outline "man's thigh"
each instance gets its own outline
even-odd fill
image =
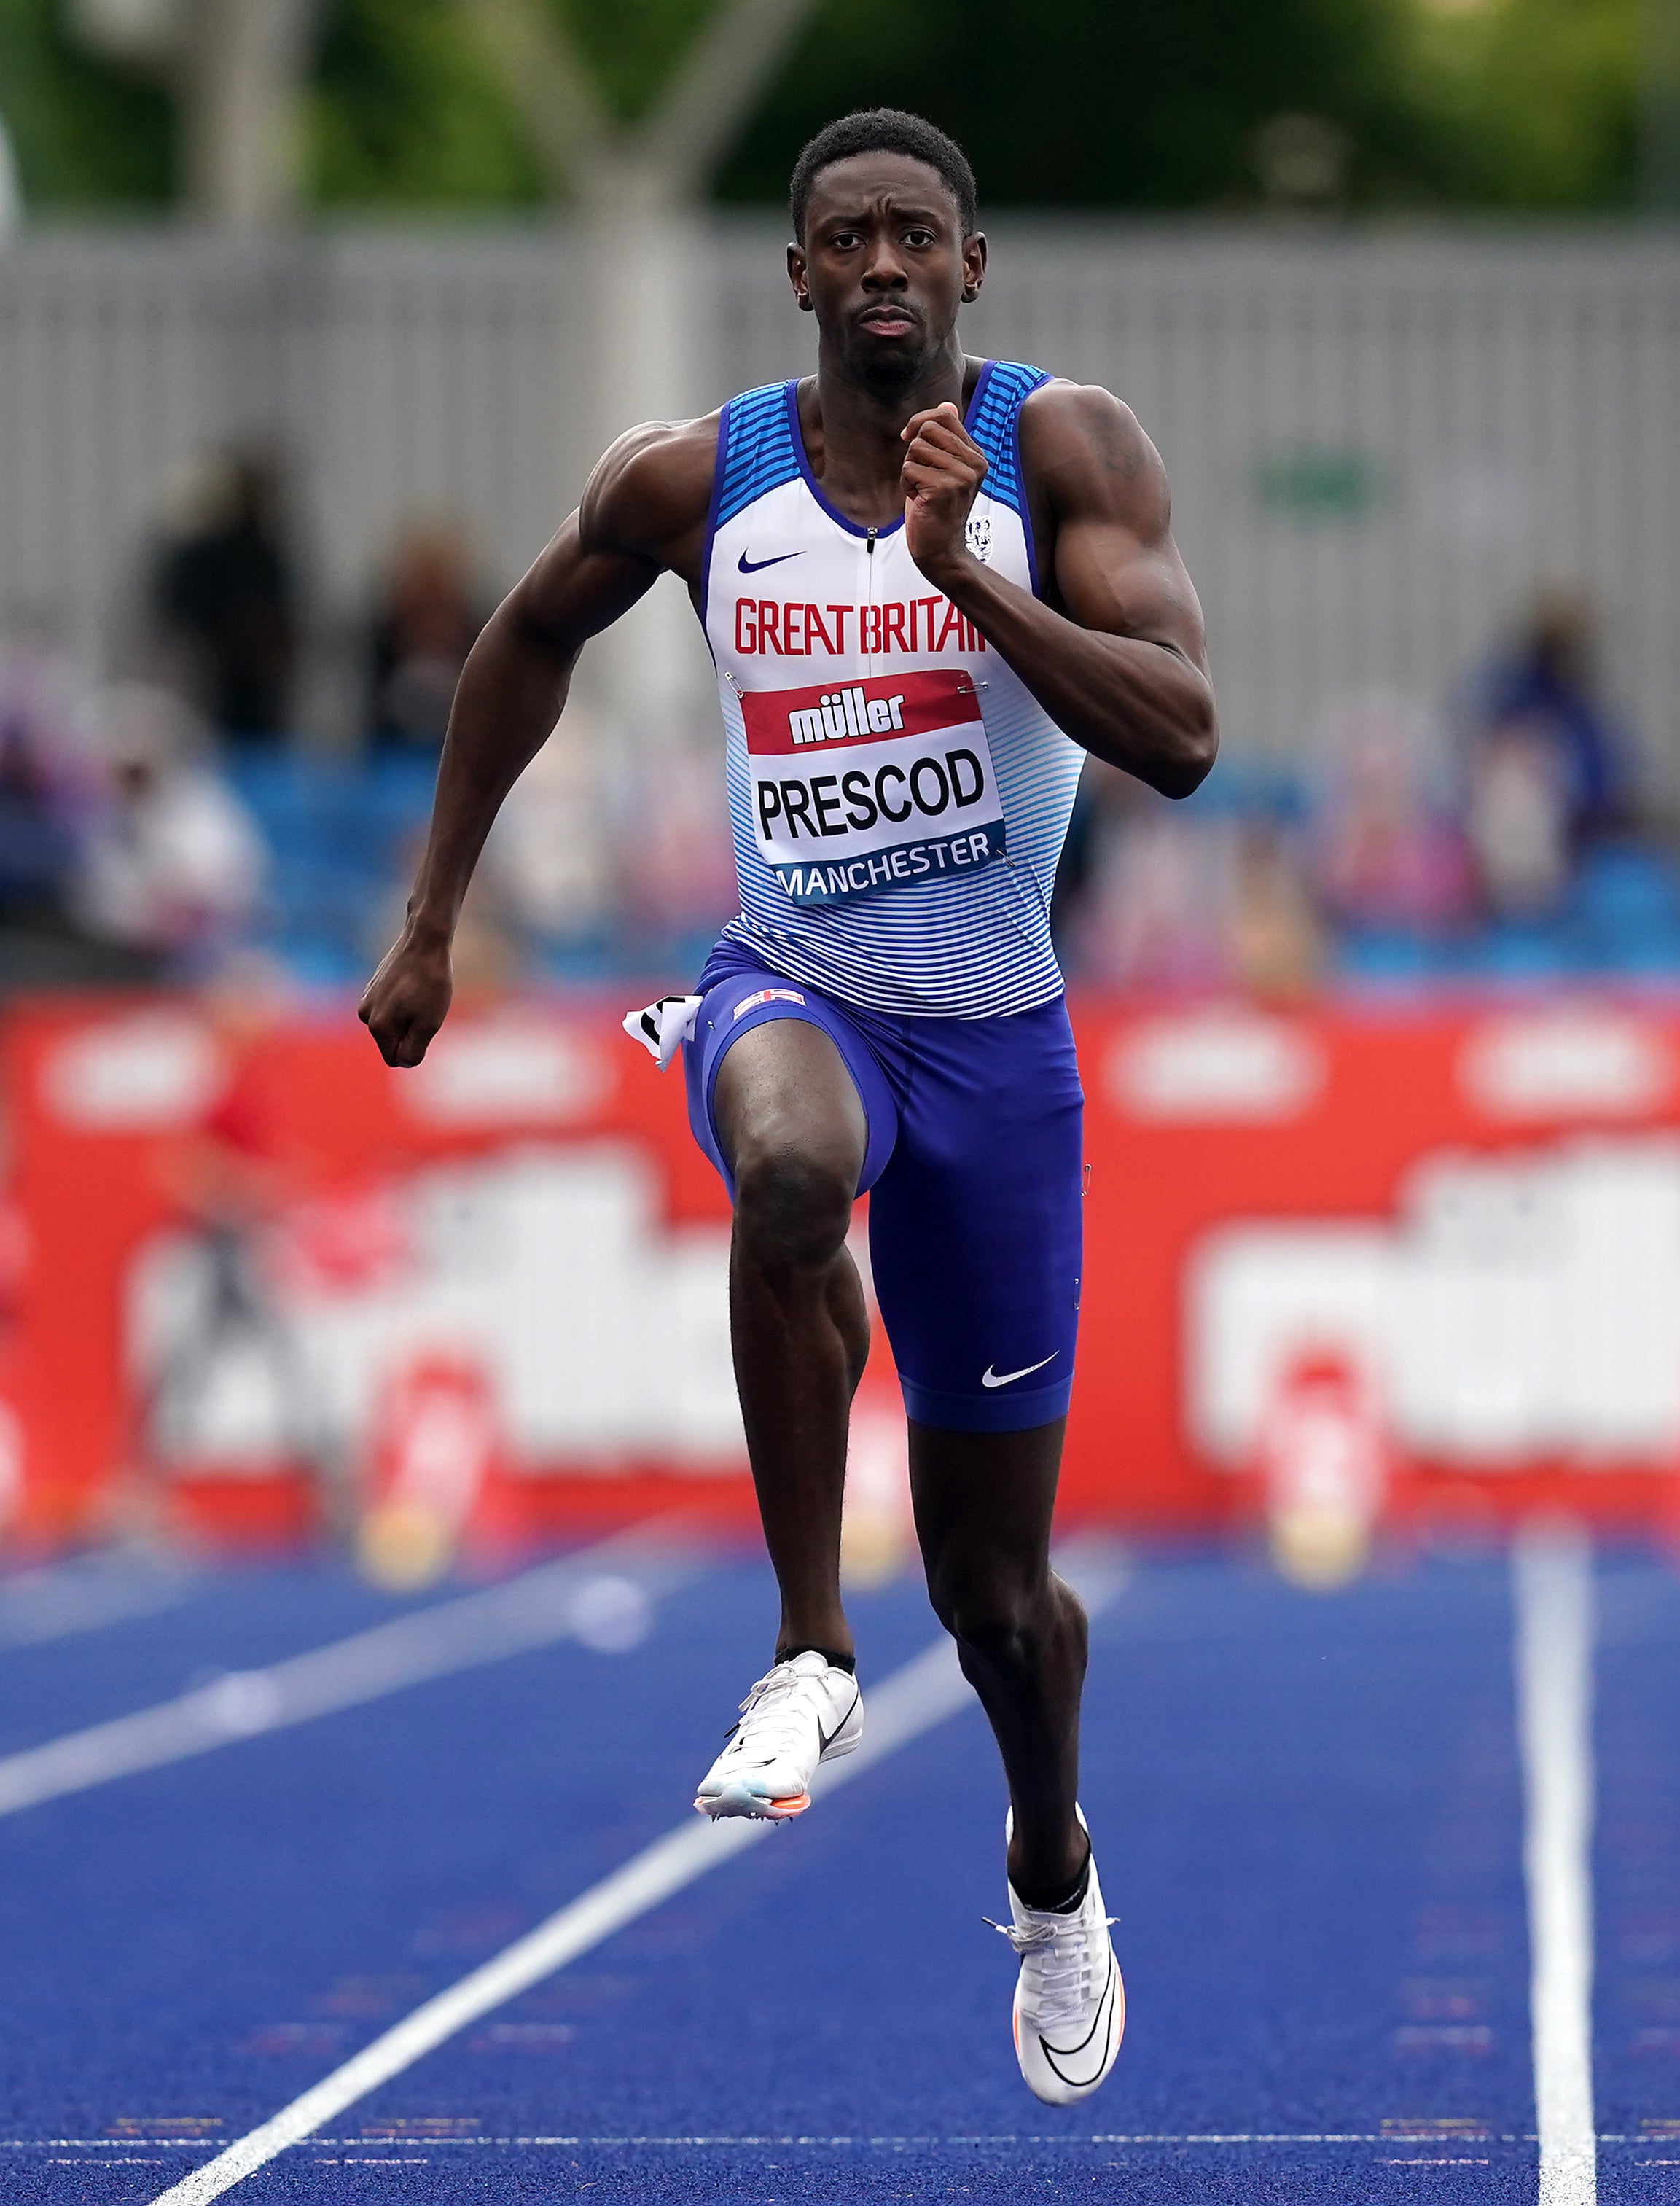
[[[842,1168],[855,1178],[861,1173],[867,1143],[867,1123],[860,1096],[832,1039],[816,1025],[789,1019],[764,1023],[735,1043],[721,1064],[712,1095],[712,1118],[718,1144],[732,1180],[740,1177],[743,1158],[757,1154],[796,1154],[817,1163]]]
[[[1081,1266],[1082,1100],[1066,1012],[1060,1003],[1006,1020],[915,1022],[897,1148],[871,1195],[871,1248],[876,1293],[904,1388],[907,1411],[915,1424],[961,1434],[1018,1434],[1053,1424],[1065,1415],[1072,1379]]]
[[[735,975],[707,991],[684,1052],[689,1118],[696,1139],[734,1195],[737,1160],[749,1149],[796,1153],[814,1160],[843,1162],[859,1192],[873,1181],[891,1155],[897,1129],[897,1105],[867,1041],[839,1005],[818,993],[763,972]]]

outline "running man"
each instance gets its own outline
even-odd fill
[[[1049,1563],[1051,1522],[1072,1375],[1081,1273],[1081,1088],[1047,917],[1054,873],[1086,751],[1177,797],[1207,774],[1218,741],[1200,611],[1171,536],[1162,463],[1127,408],[1106,392],[962,353],[956,321],[986,273],[972,170],[955,143],[920,117],[879,109],[831,123],[802,152],[792,177],[789,279],[819,338],[816,375],[749,392],[701,420],[633,429],[605,454],[575,512],[491,621],[463,670],[442,760],[431,833],[402,934],[371,981],[360,1011],[390,1065],[417,1064],[450,1007],[451,930],[498,805],[557,722],[580,651],[670,569],[688,586],[718,671],[741,903],[687,999],[666,999],[640,1022],[663,1063],[682,1044],[692,1128],[734,1200],[730,1286],[733,1352],[753,1474],[783,1608],[774,1659],[698,1791],[703,1813],[782,1818],[802,1811],[818,1762],[857,1746],[864,1718],[837,1570],[849,1403],[867,1359],[867,1308],[846,1239],[855,1198],[867,1189],[873,1284],[903,1386],[916,1526],[932,1601],[995,1731],[1012,1804],[1006,1842],[1019,2066],[1041,2100],[1070,2104],[1108,2074],[1123,2027],[1123,1996],[1076,1786],[1086,1616]]]

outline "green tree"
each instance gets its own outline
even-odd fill
[[[640,117],[671,72],[672,65],[711,11],[710,0],[577,0],[570,6],[559,0],[547,0],[568,26],[593,71],[606,104],[622,122]]]
[[[161,205],[173,194],[175,177],[171,104],[163,90],[91,57],[65,33],[58,0],[0,0],[0,104],[16,150],[26,203],[37,206],[72,208]]]
[[[1632,199],[1638,101],[1638,0],[826,0],[798,42],[723,173],[719,196],[737,202],[779,204],[798,146],[834,113],[879,101],[919,109],[954,132],[974,158],[987,204],[1125,209],[1239,208],[1265,196],[1257,146],[1267,121],[1287,113],[1320,118],[1347,150],[1343,197],[1355,207],[1611,208]],[[544,188],[527,127],[454,0],[327,0],[308,119],[312,193],[324,206],[439,208],[534,207]],[[63,29],[63,0],[0,0],[0,104],[18,145],[27,195],[36,206],[158,204],[172,190],[171,116],[164,91],[84,54]],[[709,11],[712,0],[543,0],[569,24],[616,116],[640,116]]]
[[[1349,135],[1357,195],[1384,198],[1406,184],[1404,117],[1392,84],[1404,23],[1391,1],[1250,0],[1057,0],[1026,10],[1009,0],[923,0],[913,9],[890,0],[848,0],[825,9],[724,175],[723,194],[748,200],[773,197],[799,146],[830,114],[881,101],[914,108],[950,129],[971,155],[989,205],[1158,208],[1239,204],[1260,196],[1251,152],[1255,128],[1278,111],[1307,111],[1341,124]]]
[[[800,144],[831,114],[879,101],[915,108],[951,130],[973,158],[988,204],[1141,209],[1241,207],[1264,196],[1255,139],[1269,117],[1302,112],[1337,125],[1348,148],[1346,198],[1357,207],[1469,205],[1545,207],[1617,206],[1632,194],[1638,0],[1049,0],[1029,10],[1010,0],[832,0],[813,25],[720,180],[721,196],[749,201],[776,198]]]
[[[480,208],[536,206],[544,198],[543,177],[521,120],[509,105],[500,80],[450,0],[337,0],[327,18],[309,116],[309,165],[315,197],[332,207]]]
[[[1439,196],[1462,204],[1529,209],[1614,207],[1632,200],[1636,173],[1642,0],[1482,0],[1482,4],[1428,5],[1420,1],[1415,19],[1411,57],[1411,104],[1425,121]]]

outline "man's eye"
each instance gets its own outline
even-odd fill
[[[905,241],[911,246],[920,247],[931,245],[934,241],[932,232],[925,229],[917,228],[905,234]]]

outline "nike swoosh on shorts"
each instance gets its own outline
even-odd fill
[[[1058,1355],[1060,1351],[1052,1351],[1051,1355],[1037,1362],[1006,1374],[997,1374],[991,1366],[982,1375],[981,1385],[987,1389],[998,1388],[1044,1368]]]
[[[743,550],[738,559],[738,570],[743,574],[754,573],[770,566],[796,557],[803,556],[803,549],[757,561],[750,560]]]

